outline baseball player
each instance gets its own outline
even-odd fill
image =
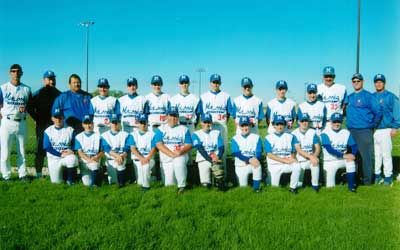
[[[131,142],[131,138],[128,133],[120,129],[120,119],[117,114],[112,114],[110,117],[110,130],[105,132],[101,136],[101,145],[105,153],[106,157],[106,164],[109,184],[112,184],[118,182],[119,188],[123,187],[125,183],[124,172],[126,168],[126,160],[128,156],[130,148]]]
[[[123,96],[118,99],[119,106],[119,110],[117,113],[121,115],[122,127],[124,131],[128,133],[132,133],[135,128],[139,125],[137,118],[140,114],[147,113],[147,101],[145,97],[137,93],[138,85],[136,78],[130,76],[127,80],[127,94]]]
[[[325,172],[326,180],[326,187],[335,187],[335,178],[337,170],[341,168],[346,168],[346,172],[348,184],[348,190],[352,192],[356,192],[355,183],[355,175],[356,171],[355,162],[355,158],[357,151],[357,146],[353,138],[348,130],[341,128],[341,125],[343,118],[342,114],[338,113],[334,113],[330,116],[331,126],[326,128],[321,135],[324,163],[323,167]]]
[[[151,80],[151,86],[153,91],[146,96],[146,99],[148,103],[148,108],[149,114],[148,116],[149,124],[153,129],[153,131],[161,125],[167,123],[167,112],[169,104],[170,96],[167,94],[162,92],[163,81],[161,77],[157,75],[154,75]]]
[[[210,170],[215,180],[217,186],[219,190],[223,190],[224,186],[224,176],[223,172],[224,170],[221,161],[224,151],[224,147],[223,140],[219,131],[212,128],[212,115],[207,113],[201,115],[201,124],[202,128],[194,133],[192,136],[193,146],[197,151],[196,157],[196,161],[198,164],[200,180],[201,184],[206,187],[211,187]]]
[[[98,89],[99,95],[92,98],[89,112],[91,116],[93,116],[94,129],[93,130],[100,135],[110,129],[109,118],[111,114],[119,112],[119,104],[118,100],[114,97],[109,95],[109,90],[110,86],[108,80],[105,78],[100,78],[97,85]]]
[[[236,130],[236,134],[241,134],[241,129],[239,123],[240,117],[249,117],[251,124],[250,123],[251,133],[258,134],[258,126],[260,120],[264,119],[263,105],[262,100],[258,97],[253,95],[252,91],[253,87],[252,80],[248,77],[244,77],[241,81],[241,85],[243,94],[235,98],[233,102],[232,116],[235,120]]]
[[[44,131],[43,147],[47,153],[48,167],[51,183],[61,183],[63,180],[63,167],[66,167],[67,179],[67,184],[72,186],[76,179],[77,171],[78,160],[73,151],[72,152],[73,147],[74,133],[73,128],[69,126],[64,127],[64,117],[61,111],[57,109],[55,109],[52,114],[52,118],[53,124]]]
[[[99,133],[94,132],[94,123],[92,118],[88,115],[84,116],[83,125],[84,131],[79,134],[75,137],[74,150],[77,151],[79,158],[80,156],[79,162],[83,184],[87,186],[97,186],[97,177],[99,172],[100,164],[101,159],[104,154],[101,148],[101,138]]]
[[[231,151],[233,156],[235,156],[235,172],[239,181],[240,186],[248,186],[248,177],[252,172],[253,178],[253,189],[256,193],[260,191],[260,185],[262,177],[262,170],[260,161],[262,152],[262,143],[259,135],[250,132],[250,128],[251,124],[250,118],[245,116],[241,116],[239,120],[239,125],[241,130],[241,134],[238,134],[233,137],[231,141]]]
[[[310,121],[309,126],[315,130],[318,136],[321,134],[326,124],[326,120],[327,110],[324,103],[318,100],[317,99],[317,89],[318,89],[316,84],[311,83],[306,86],[307,96],[307,101],[303,102],[304,103],[299,104],[297,112],[297,117],[302,117],[303,113],[307,113],[310,117]]]
[[[142,186],[142,191],[145,192],[150,189],[151,171],[155,164],[153,157],[156,152],[156,149],[152,143],[154,136],[154,132],[148,129],[147,115],[141,113],[138,118],[139,125],[137,130],[134,130],[131,134],[132,137],[131,152],[137,175],[137,183]]]
[[[291,133],[296,137],[295,146],[297,153],[297,159],[300,163],[301,169],[298,186],[300,187],[303,185],[304,173],[306,169],[311,169],[311,180],[313,191],[314,189],[317,193],[319,189],[319,155],[321,150],[319,140],[315,130],[313,128],[309,128],[310,116],[306,113],[298,113],[298,121],[300,126]]]
[[[176,179],[178,188],[178,193],[184,192],[186,184],[187,169],[186,165],[188,160],[188,154],[192,147],[192,143],[189,130],[184,126],[178,124],[179,116],[179,111],[175,108],[171,107],[168,111],[168,118],[167,123],[160,126],[155,133],[154,144],[160,152],[160,158],[165,186],[174,185]]]
[[[56,97],[62,93],[56,88],[56,76],[53,71],[49,70],[43,74],[43,87],[41,88],[33,94],[31,101],[29,101],[27,106],[27,110],[35,122],[36,128],[36,136],[37,146],[35,154],[35,159],[36,177],[38,178],[42,177],[42,170],[44,163],[44,159],[46,155],[46,152],[43,148],[43,142],[44,130],[53,124],[51,117],[51,108]]]
[[[0,100],[1,116],[2,120],[0,129],[1,147],[1,155],[0,166],[2,175],[4,180],[9,180],[11,176],[11,168],[9,160],[9,157],[13,142],[13,140],[16,140],[16,144],[18,157],[17,165],[19,178],[23,181],[28,181],[27,177],[25,153],[25,146],[27,129],[26,120],[26,107],[31,98],[31,89],[20,81],[23,74],[22,67],[17,64],[13,64],[10,68],[10,81],[0,86]]]
[[[347,92],[345,86],[334,82],[335,76],[335,69],[331,66],[327,66],[323,68],[323,83],[319,84],[317,92],[318,94],[318,98],[324,103],[327,110],[326,118],[330,118],[332,114],[337,112],[342,114],[345,109],[348,102]],[[326,124],[329,125],[329,123]]]
[[[377,128],[374,133],[374,142],[375,164],[375,183],[380,183],[381,179],[381,167],[383,162],[384,182],[385,185],[390,185],[392,180],[393,165],[391,151],[392,153],[392,137],[395,137],[400,127],[400,106],[398,97],[391,92],[385,89],[386,83],[386,77],[382,74],[377,74],[374,78],[374,83],[376,92],[372,94],[376,97],[381,107],[383,115],[382,119],[379,123]]]
[[[290,187],[289,191],[294,194],[298,193],[297,189],[301,168],[295,156],[296,151],[295,146],[296,138],[291,134],[285,132],[286,120],[284,116],[280,115],[274,116],[272,124],[274,127],[275,132],[267,135],[265,138],[265,151],[267,154],[267,158],[268,170],[271,180],[271,186],[279,186],[280,178],[283,173],[291,173],[290,182]]]
[[[198,113],[202,114],[209,113],[212,115],[213,129],[220,131],[225,147],[227,147],[228,143],[228,133],[227,124],[229,117],[232,112],[232,106],[230,96],[226,93],[220,90],[221,80],[221,76],[217,74],[210,75],[210,84],[211,90],[201,95],[199,106],[199,111]],[[224,175],[225,181],[227,176],[226,165],[226,154],[224,153],[222,160],[224,167]]]
[[[268,102],[267,106],[266,115],[266,120],[268,125],[270,125],[271,120],[273,120],[274,116],[280,115],[284,117],[286,122],[286,127],[284,128],[285,132],[289,132],[295,122],[296,114],[295,108],[296,104],[292,99],[286,98],[286,94],[288,89],[287,81],[281,80],[276,83],[276,89],[277,97]],[[275,132],[274,126],[269,126],[268,127],[268,134],[271,134]]]

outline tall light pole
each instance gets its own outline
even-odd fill
[[[200,98],[201,94],[201,74],[206,71],[204,68],[200,67],[201,68],[196,69],[196,72],[200,73],[199,74],[199,91],[198,95]]]
[[[95,24],[94,21],[83,21],[78,24],[81,26],[86,27],[86,90],[88,93],[89,79],[88,73],[89,61],[89,30],[90,26]]]
[[[360,52],[360,24],[361,8],[361,0],[358,0],[358,18],[357,35],[357,52],[356,69],[356,73],[359,73],[359,68]]]

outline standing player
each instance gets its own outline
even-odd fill
[[[43,84],[44,86],[34,93],[32,98],[30,102],[28,103],[27,110],[35,122],[36,126],[36,139],[37,145],[35,157],[35,163],[36,175],[39,179],[42,175],[42,170],[44,163],[44,159],[46,155],[46,152],[43,148],[43,140],[44,130],[53,124],[51,118],[51,109],[54,101],[61,93],[56,87],[56,77],[53,71],[49,70],[43,74]]]
[[[100,166],[100,162],[102,157],[104,153],[101,148],[101,138],[99,133],[94,132],[94,124],[92,118],[88,114],[84,118],[82,126],[85,130],[79,134],[75,137],[74,149],[78,154],[80,158],[80,162],[82,181],[84,185],[89,186],[97,186],[97,178]]]
[[[198,164],[199,171],[200,181],[203,186],[210,187],[211,183],[210,174],[210,169],[215,179],[216,183],[219,190],[223,190],[224,186],[224,180],[223,167],[221,163],[222,156],[224,152],[224,146],[222,138],[220,133],[218,130],[212,129],[212,116],[207,113],[201,116],[201,123],[202,129],[198,130],[192,135],[193,147],[197,150],[196,161]]]
[[[67,179],[67,184],[72,185],[76,179],[78,162],[77,158],[72,150],[73,146],[72,144],[74,139],[73,136],[74,131],[72,127],[68,126],[64,128],[64,117],[61,111],[57,109],[53,110],[52,118],[53,124],[44,131],[43,147],[47,153],[48,167],[49,171],[50,179],[52,183],[61,183],[63,180],[63,167],[66,167]]]
[[[295,129],[292,133],[296,138],[295,146],[297,153],[297,160],[299,161],[301,168],[300,176],[298,185],[300,188],[303,184],[304,172],[307,168],[311,170],[311,177],[312,187],[317,193],[319,189],[319,183],[318,185],[319,177],[319,155],[321,150],[319,140],[315,130],[309,127],[310,117],[307,113],[299,113],[298,118],[299,124],[299,128]]]
[[[306,86],[308,100],[298,105],[297,117],[301,117],[305,113],[309,114],[310,120],[310,124],[309,124],[311,128],[315,129],[318,136],[321,134],[326,124],[326,120],[327,110],[324,103],[318,100],[317,99],[317,85],[312,83],[311,83]]]
[[[213,74],[210,78],[210,84],[211,90],[201,95],[199,106],[199,113],[202,114],[208,113],[211,114],[213,123],[213,129],[220,131],[224,143],[224,147],[227,147],[228,143],[228,133],[227,124],[229,117],[232,112],[232,106],[230,96],[226,93],[220,90],[221,80],[221,76],[217,74]],[[226,154],[224,153],[222,160],[224,167],[224,174],[225,180],[227,176]]]
[[[342,114],[338,113],[333,113],[330,118],[331,122],[331,126],[326,128],[321,135],[322,144],[323,148],[324,168],[326,179],[326,187],[335,187],[335,178],[337,170],[341,168],[346,168],[348,185],[348,190],[352,192],[356,192],[355,185],[355,174],[356,170],[355,163],[355,158],[357,151],[357,146],[349,131],[341,128],[341,125],[343,118]]]
[[[100,78],[97,85],[98,89],[99,95],[92,98],[90,108],[90,114],[93,118],[94,128],[93,130],[100,135],[110,129],[109,119],[110,115],[114,113],[118,113],[119,109],[119,105],[118,100],[114,97],[109,95],[109,90],[110,86],[108,80],[105,78]]]
[[[300,172],[300,165],[297,160],[295,156],[296,151],[295,146],[296,139],[292,134],[284,132],[284,129],[286,125],[286,119],[281,115],[276,115],[273,119],[273,124],[275,132],[268,134],[265,138],[265,150],[267,154],[268,171],[270,175],[271,181],[271,186],[279,186],[280,178],[283,173],[291,173],[290,182],[290,187],[289,191],[294,194],[297,194],[297,189]]]
[[[251,133],[258,134],[258,126],[260,120],[264,119],[263,105],[262,100],[258,97],[253,95],[252,91],[253,85],[252,80],[248,77],[244,77],[241,81],[242,90],[244,95],[239,96],[234,99],[232,113],[232,117],[235,118],[236,134],[241,134],[241,129],[239,123],[240,117],[249,117],[251,124],[250,123]]]
[[[324,82],[318,85],[318,96],[325,105],[327,112],[326,117],[329,119],[333,113],[338,113],[343,114],[344,111],[348,102],[347,94],[345,86],[334,82],[335,76],[335,69],[331,66],[327,66],[323,68],[323,80]],[[329,127],[329,122],[328,125]]]
[[[22,67],[17,64],[13,64],[10,68],[10,81],[0,86],[0,100],[1,116],[2,120],[0,129],[1,147],[1,158],[0,162],[1,172],[4,180],[9,180],[11,176],[11,168],[9,160],[9,157],[12,146],[13,140],[16,140],[18,159],[17,165],[19,178],[23,181],[27,180],[26,162],[25,155],[25,146],[27,129],[26,120],[26,107],[31,97],[31,89],[20,81],[23,74]]]
[[[270,123],[273,118],[278,115],[284,117],[286,125],[284,129],[285,132],[289,132],[292,128],[294,122],[295,122],[296,115],[295,108],[296,104],[292,99],[286,98],[286,94],[288,89],[287,81],[281,80],[276,83],[276,89],[277,97],[268,102],[267,107],[266,116],[266,120],[268,125],[268,134],[273,134],[275,131],[273,124],[271,127]]]
[[[373,95],[376,97],[381,107],[383,115],[382,119],[379,123],[377,129],[374,133],[375,169],[375,183],[379,183],[381,179],[381,167],[383,162],[384,182],[385,185],[390,185],[392,181],[393,164],[392,161],[392,137],[395,137],[400,126],[400,106],[398,97],[391,92],[385,89],[386,81],[384,74],[377,74],[374,78],[374,83],[376,91]]]
[[[170,96],[167,94],[162,92],[163,81],[161,77],[156,75],[151,78],[151,86],[153,91],[146,96],[146,99],[148,104],[149,116],[148,115],[149,124],[153,129],[153,131],[161,125],[167,123],[167,119],[166,119]]]
[[[101,139],[101,144],[106,156],[106,164],[109,184],[115,183],[117,178],[120,189],[125,183],[124,173],[126,168],[126,160],[128,156],[130,148],[131,140],[129,135],[126,131],[121,131],[120,126],[120,120],[117,114],[112,114],[110,117],[110,130],[102,134]]]
[[[248,177],[252,172],[253,178],[253,189],[256,193],[260,191],[260,185],[262,177],[262,170],[260,160],[262,152],[262,143],[259,135],[250,132],[251,123],[249,117],[243,116],[239,118],[239,123],[241,134],[238,134],[233,137],[231,143],[231,151],[233,156],[235,156],[235,170],[240,186],[248,186]]]
[[[152,130],[148,130],[148,126],[147,117],[145,114],[141,114],[138,118],[139,125],[137,130],[134,130],[131,134],[132,138],[131,149],[132,156],[136,169],[137,177],[137,181],[139,185],[141,185],[144,192],[150,189],[151,171],[155,164],[153,157],[156,152],[156,148],[152,144],[154,137],[154,133]]]
[[[147,102],[145,97],[137,94],[138,84],[136,78],[132,77],[127,78],[127,94],[123,96],[118,99],[119,106],[119,110],[117,113],[121,115],[122,127],[124,131],[128,133],[132,133],[139,123],[137,118],[140,114],[147,113]]]
[[[164,182],[165,186],[174,185],[177,180],[178,192],[183,193],[186,185],[187,169],[186,165],[188,160],[188,152],[190,152],[192,145],[190,133],[188,129],[182,125],[178,124],[179,114],[178,109],[172,108],[168,110],[168,123],[161,126],[155,132],[154,144],[160,152],[160,160],[162,163],[162,170],[164,178]]]

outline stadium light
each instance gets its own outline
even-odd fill
[[[196,68],[196,72],[200,73],[199,74],[199,91],[198,95],[200,98],[201,94],[201,75],[204,71],[205,72],[207,71],[203,68],[201,67],[197,69]]]
[[[356,73],[359,73],[359,69],[360,51],[360,25],[361,7],[361,0],[358,0],[358,17],[357,34],[357,51],[356,68]]]
[[[95,24],[95,22],[93,21],[83,21],[78,24],[81,26],[86,27],[86,90],[88,93],[89,79],[88,73],[89,61],[89,30],[90,26]]]

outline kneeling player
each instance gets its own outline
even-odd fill
[[[82,124],[84,131],[79,134],[75,137],[75,143],[74,147],[75,151],[77,151],[80,158],[79,164],[81,168],[81,172],[82,180],[83,184],[87,186],[93,186],[97,185],[96,181],[100,166],[101,159],[104,154],[101,148],[101,138],[99,134],[94,132],[94,126],[92,118],[88,115],[86,115],[83,120]]]
[[[273,124],[275,132],[268,134],[265,138],[265,149],[267,156],[268,171],[270,175],[271,179],[271,186],[279,186],[280,178],[283,173],[291,173],[290,182],[290,192],[296,194],[300,172],[300,165],[297,160],[295,156],[295,138],[292,134],[284,132],[285,127],[286,123],[285,118],[281,115],[276,115],[273,119]]]
[[[106,164],[109,184],[115,183],[117,178],[119,187],[123,187],[125,182],[124,177],[124,172],[126,168],[126,161],[129,151],[130,142],[129,139],[130,137],[128,133],[120,130],[120,120],[117,114],[112,114],[110,118],[111,125],[110,126],[111,129],[106,132],[102,134],[101,144],[106,156]]]
[[[199,171],[200,181],[202,185],[208,187],[211,185],[210,174],[210,169],[214,177],[218,188],[218,189],[222,190],[224,187],[224,175],[222,161],[221,161],[224,151],[224,146],[222,136],[218,130],[212,130],[212,118],[211,114],[207,113],[201,115],[201,123],[202,129],[195,132],[192,137],[193,147],[198,151],[196,155],[196,161],[198,164]]]
[[[150,189],[151,171],[155,164],[153,157],[156,151],[156,149],[152,142],[154,138],[154,132],[148,130],[148,125],[147,116],[144,114],[140,114],[138,118],[138,129],[133,130],[131,134],[132,137],[131,150],[133,162],[135,166],[137,177],[137,183],[142,186],[142,191],[144,192]]]
[[[260,161],[261,156],[262,152],[262,143],[259,135],[250,132],[250,127],[251,125],[249,117],[243,116],[239,118],[239,125],[241,133],[234,136],[231,141],[231,151],[235,158],[235,172],[239,181],[240,186],[248,186],[248,177],[251,172],[253,176],[253,188],[255,192],[259,192],[262,175],[262,171]]]
[[[299,162],[301,167],[301,171],[298,186],[301,187],[303,183],[304,176],[304,172],[307,168],[311,170],[311,179],[312,187],[317,193],[319,189],[319,183],[318,185],[319,177],[319,163],[320,145],[318,137],[315,129],[309,128],[310,116],[306,113],[299,113],[298,118],[299,123],[300,127],[296,129],[292,133],[296,139],[295,146],[297,153],[297,159]]]
[[[49,171],[50,179],[52,183],[61,183],[63,180],[63,167],[66,167],[67,177],[67,181],[68,185],[72,185],[76,177],[76,174],[78,162],[77,158],[72,150],[73,134],[73,127],[64,127],[64,117],[60,110],[56,109],[52,115],[53,124],[44,131],[43,148],[47,151],[48,167]]]
[[[192,147],[190,132],[185,126],[178,124],[178,120],[179,114],[176,108],[171,107],[168,111],[168,123],[160,126],[155,133],[154,143],[160,152],[160,157],[164,182],[165,186],[175,185],[177,181],[178,191],[180,193],[184,192],[186,185],[187,170],[188,154]]]
[[[341,124],[344,117],[339,113],[334,113],[330,116],[331,126],[326,128],[321,135],[322,144],[323,148],[323,156],[324,160],[323,167],[326,174],[326,187],[335,187],[335,178],[337,170],[341,168],[346,168],[347,175],[348,187],[349,191],[354,192],[356,191],[354,182],[356,169],[355,164],[355,156],[357,152],[357,146],[353,138],[350,133],[347,129],[342,129]],[[351,152],[347,153],[348,148],[351,148]]]

